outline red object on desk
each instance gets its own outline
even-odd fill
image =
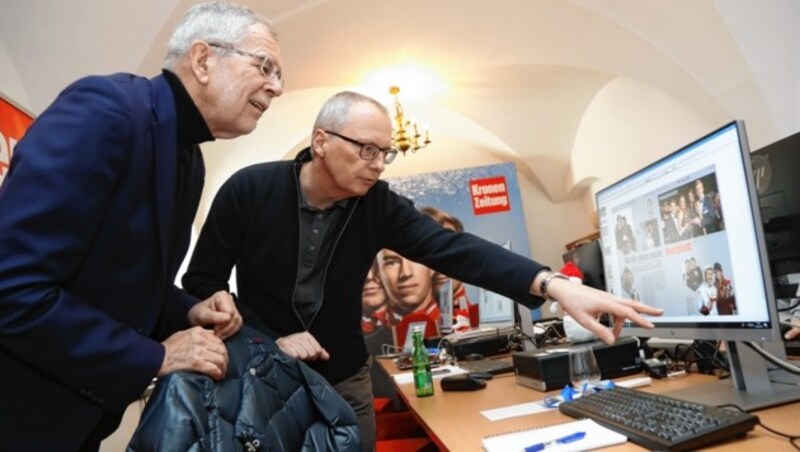
[[[426,326],[423,335],[425,338],[438,336],[438,327],[436,322],[426,314],[423,312],[412,312],[404,317],[396,327],[394,327],[394,341],[396,346],[401,348],[405,345],[405,341],[408,333],[408,329],[411,324],[417,322],[425,322]]]
[[[580,268],[575,265],[571,260],[564,265],[560,271],[560,273],[565,275],[569,277],[576,277],[583,280],[584,276]]]

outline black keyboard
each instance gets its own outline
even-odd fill
[[[633,442],[650,450],[683,450],[694,449],[729,439],[752,430],[758,423],[758,418],[751,414],[684,401],[666,396],[648,393],[632,389],[617,387],[617,388],[583,396],[575,400],[561,403],[558,408],[560,412],[575,418],[590,418],[601,424],[626,436]]]
[[[457,366],[471,372],[490,373],[488,374],[496,375],[505,373],[514,372],[514,367],[511,360],[503,359],[485,359],[473,360],[472,361],[466,360],[458,361]]]

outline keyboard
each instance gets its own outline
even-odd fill
[[[648,393],[632,389],[617,387],[617,388],[583,396],[575,400],[561,403],[558,408],[560,412],[575,418],[591,418],[598,423],[627,436],[629,440],[650,450],[679,450],[696,449],[717,442],[729,439],[752,430],[758,423],[758,418],[750,414],[681,400],[666,396]]]
[[[515,371],[511,360],[501,359],[481,359],[477,360],[466,360],[458,361],[457,366],[470,372],[480,372],[495,375],[506,373]]]

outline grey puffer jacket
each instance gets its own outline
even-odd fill
[[[127,452],[170,451],[180,452],[193,451],[229,452],[234,451],[360,451],[360,437],[355,416],[351,408],[326,380],[306,365],[281,353],[271,338],[246,325],[237,335],[226,342],[229,355],[229,364],[226,378],[218,383],[206,376],[190,372],[175,372],[159,381],[142,415],[140,423],[128,447]]]

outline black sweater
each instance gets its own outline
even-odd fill
[[[336,242],[326,271],[321,307],[308,330],[331,355],[330,360],[308,363],[334,385],[353,374],[366,362],[367,354],[360,326],[362,289],[367,272],[377,252],[383,248],[389,248],[412,260],[463,281],[499,293],[533,308],[541,305],[541,300],[528,293],[534,276],[543,267],[539,264],[468,233],[457,233],[441,227],[429,217],[418,212],[411,201],[391,191],[385,181],[379,181],[366,195],[351,202],[346,213],[330,233]],[[298,167],[311,159],[308,148],[294,160],[257,164],[238,171],[221,188],[217,194],[199,238],[183,283],[185,289],[202,300],[219,290],[229,290],[228,281],[233,265],[237,270],[238,302],[246,322],[281,337],[304,330],[292,304],[297,273],[299,249]]]

